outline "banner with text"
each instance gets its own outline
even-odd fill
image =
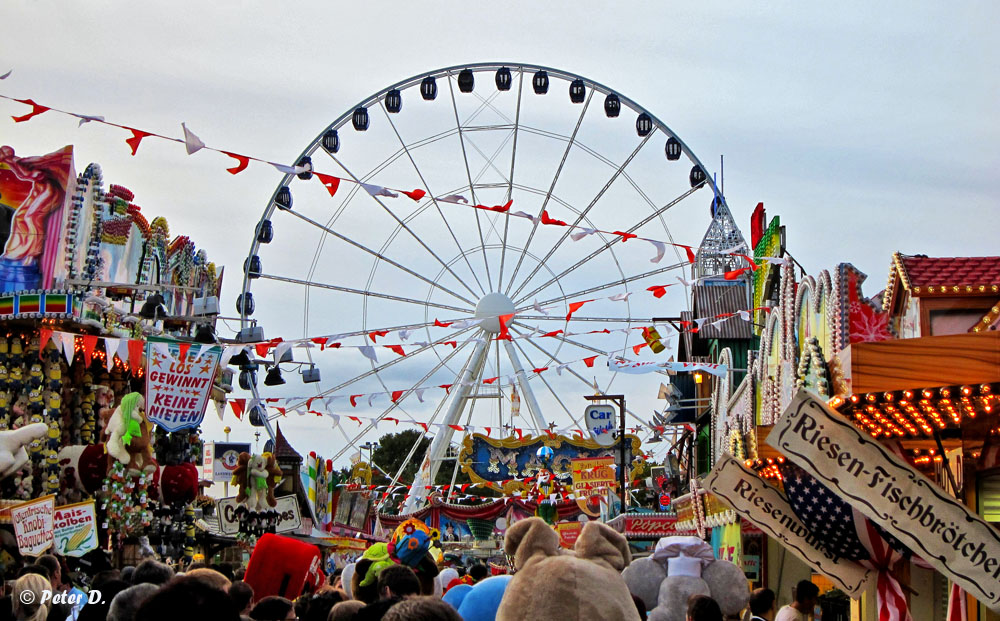
[[[992,610],[1000,612],[1000,533],[940,488],[935,483],[806,391],[800,390],[769,434],[767,441],[810,474],[900,540],[907,547]]]
[[[11,518],[19,551],[24,556],[39,556],[52,546],[54,537],[53,516],[55,509],[54,505],[55,495],[49,495],[10,507]]]
[[[728,454],[721,456],[703,484],[713,495],[729,504],[736,512],[801,559],[815,571],[826,576],[852,597],[859,598],[864,591],[868,582],[876,577],[876,572],[865,568],[853,561],[842,558],[832,549],[827,549],[823,540],[814,536],[795,514],[786,496],[776,488],[769,485],[754,472],[748,469],[739,461]]]
[[[273,510],[277,512],[278,518],[276,528],[276,533],[284,533],[298,530],[302,524],[302,519],[298,503],[294,495],[277,497],[277,503]],[[240,526],[236,511],[239,506],[235,497],[231,497],[217,500],[217,506],[219,513],[220,532],[225,535],[235,535],[239,533]]]
[[[83,502],[56,507],[54,518],[54,532],[55,548],[57,553],[65,556],[80,557],[98,547],[95,501],[91,500]]]
[[[212,480],[216,482],[230,482],[237,466],[240,453],[250,453],[250,443],[214,442],[214,459]]]
[[[573,491],[577,496],[587,497],[599,495],[606,489],[613,489],[616,485],[614,457],[602,457],[600,458],[583,458],[571,459]]]
[[[147,376],[146,381],[146,410],[149,420],[169,431],[197,427],[202,421],[223,350],[220,346],[162,340],[150,338],[146,345]]]

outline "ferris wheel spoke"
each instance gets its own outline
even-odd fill
[[[482,293],[486,292],[479,279],[468,258],[457,239],[456,235],[437,200],[436,196],[430,187],[422,171],[417,164],[409,148],[402,138],[392,118],[384,108],[384,103],[379,103],[395,134],[423,185],[430,195],[431,200],[437,212],[441,218],[457,248],[459,255],[461,255]]]
[[[355,438],[355,442],[371,430],[376,427],[377,423],[382,420],[394,410],[399,407],[399,403],[411,395],[416,389],[429,379],[463,349],[469,344],[466,342],[445,357],[425,375],[412,387],[405,391],[398,400],[385,409],[376,419],[370,422],[359,432]],[[332,458],[334,461],[350,448],[350,446],[346,446]],[[429,422],[433,423],[434,419],[437,415],[437,410],[432,418]]]
[[[508,190],[505,199],[511,201],[514,184],[515,160],[516,162],[518,132],[520,121],[521,104],[522,100],[524,71],[522,66],[519,71],[519,84],[514,126],[513,146],[512,147]],[[507,241],[510,223],[510,218],[505,218],[501,254],[501,259],[498,278],[498,290],[502,288],[505,265]]]
[[[446,293],[474,307],[476,303],[453,291],[439,283],[435,282],[376,251],[369,248],[330,228],[325,226],[294,210],[289,210],[289,213],[318,228],[326,233],[335,237],[377,258]]]
[[[574,423],[580,426],[580,423],[576,416],[565,406],[564,401],[555,391],[545,377],[540,374],[536,374],[536,377],[544,384],[555,400]],[[525,358],[525,359],[532,368],[538,368],[524,348],[517,341],[513,341],[515,346]]]
[[[602,188],[586,207],[578,215],[572,227],[578,226],[623,172],[628,165],[638,154],[656,132],[650,132],[640,142],[629,156],[618,167]],[[542,259],[514,292],[512,297],[516,297],[532,279],[542,267],[562,245],[574,229],[567,226],[556,243],[555,242]]]
[[[321,288],[335,291],[379,298],[408,303],[421,306],[427,306],[464,313],[469,313],[472,311],[468,308],[462,308],[443,304],[370,291],[345,287],[312,281],[269,274],[260,274],[259,278],[301,285],[304,286]]]
[[[555,282],[569,274],[611,248],[612,244],[621,243],[621,237],[617,236],[595,250],[543,284],[515,301],[515,304],[521,304],[546,288]],[[671,201],[643,220],[627,229],[626,233],[633,233],[642,226],[671,208],[693,193],[696,189],[690,189]],[[686,262],[670,266],[669,270],[684,266]],[[678,250],[678,259],[681,260]]]
[[[569,299],[576,298],[639,280],[667,272],[677,270],[689,265],[686,260],[680,263],[673,264],[655,269],[650,271],[613,281],[583,290],[568,294],[555,298],[538,302],[540,306],[550,304],[563,302]],[[534,306],[523,306],[524,311]],[[542,288],[532,292],[532,294],[540,292]]]
[[[590,346],[568,338],[562,335],[556,335],[546,338],[554,338],[564,343],[575,346],[588,351],[602,355],[606,355],[606,350],[601,349]],[[530,326],[516,321],[512,324],[520,327],[530,329]],[[527,340],[532,341],[532,338]]]
[[[474,296],[479,296],[469,285],[454,272],[448,264],[444,261],[425,243],[423,239],[407,226],[406,222],[400,218],[377,197],[367,192],[364,193],[369,196],[387,213],[397,222],[398,226],[404,230],[428,252],[433,258]],[[330,157],[358,184],[361,184],[361,180],[334,155],[330,153]]]
[[[594,90],[591,89],[585,102],[572,133],[568,140],[563,154],[538,213],[533,222],[532,228],[522,250],[504,293],[509,296],[517,275],[537,230],[541,215],[545,210],[561,174],[570,152],[575,143],[575,140],[591,102]]]
[[[604,322],[609,323],[650,323],[652,319],[646,318],[622,317],[605,317],[581,316],[573,315],[572,321]],[[524,315],[518,314],[517,318],[525,321],[529,320],[534,321],[557,321],[563,323],[567,322],[565,317],[560,315]]]
[[[465,144],[465,140],[457,108],[457,101],[455,97],[451,74],[449,71],[447,81],[452,102],[456,126],[459,130],[458,134],[470,191],[474,205],[478,203],[470,169]],[[481,245],[483,249],[483,260],[486,271],[487,289],[492,290],[492,281],[489,263],[485,250],[485,243],[479,210],[475,210],[476,222]]]

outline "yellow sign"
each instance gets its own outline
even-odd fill
[[[571,459],[573,491],[576,495],[586,497],[598,495],[605,489],[614,488],[616,481],[613,457],[603,457],[599,458]]]

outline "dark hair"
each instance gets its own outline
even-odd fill
[[[210,568],[220,573],[224,576],[231,582],[234,580],[234,572],[232,566],[226,563],[220,563],[216,564],[212,564]]]
[[[758,588],[752,592],[749,601],[749,607],[753,615],[762,615],[772,610],[776,598],[775,594],[772,590],[765,588]]]
[[[229,595],[196,579],[181,577],[173,580],[144,602],[135,617],[144,621],[175,621],[182,619],[193,621],[200,619],[210,619],[214,621],[239,621],[239,613]]]
[[[46,580],[50,580],[51,576],[48,569],[44,565],[38,564],[30,564],[24,566],[17,574],[18,579],[28,574],[35,574],[43,576]]]
[[[242,613],[253,600],[254,592],[253,588],[245,582],[241,581],[234,581],[231,585],[228,591],[230,597],[233,601],[238,610]]]
[[[245,576],[246,568],[241,566],[234,570],[233,575],[233,581],[242,581]]]
[[[477,582],[489,576],[489,572],[486,566],[480,563],[476,563],[470,567],[468,573],[471,578]]]
[[[723,617],[719,606],[717,602],[709,596],[701,595],[693,595],[688,601],[687,617],[692,621],[722,621]]]
[[[108,569],[100,571],[95,574],[91,583],[91,588],[101,590],[103,594],[105,587],[102,585],[115,581],[121,581],[119,569]]]
[[[451,605],[434,596],[419,596],[405,599],[391,607],[382,617],[383,621],[462,621],[462,618]]]
[[[305,612],[301,617],[303,621],[326,621],[330,610],[336,604],[347,599],[346,593],[338,589],[334,589],[327,587],[323,590],[307,599],[308,605]]]
[[[96,576],[92,588],[100,591],[103,599],[99,602],[91,603],[86,604],[79,614],[78,621],[106,621],[107,615],[110,610],[111,603],[117,594],[129,588],[129,584],[116,578],[102,579],[99,583]],[[112,572],[99,572],[99,574],[106,574],[110,575]],[[118,571],[114,569],[113,574],[117,577]]]
[[[135,570],[135,566],[127,566],[121,569],[121,578],[123,581],[131,583]]]
[[[254,606],[249,615],[252,620],[259,621],[283,621],[289,612],[294,607],[293,602],[283,597],[277,596],[269,596],[263,598]]]
[[[150,583],[156,585],[163,585],[170,581],[174,575],[174,571],[170,566],[153,559],[148,559],[141,562],[135,569],[132,575],[132,583],[137,585],[144,583]]]
[[[378,591],[380,596],[387,587],[390,592],[391,596],[402,597],[420,594],[421,590],[420,582],[413,570],[406,566],[402,565],[393,565],[382,570],[378,576]]]
[[[36,562],[40,566],[44,567],[48,570],[50,579],[55,576],[56,573],[61,573],[61,565],[57,557],[51,554],[46,554],[39,557]]]
[[[796,586],[796,594],[795,598],[797,603],[804,604],[809,600],[817,597],[819,593],[819,588],[809,580],[800,580]]]

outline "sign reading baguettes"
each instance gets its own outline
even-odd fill
[[[825,546],[823,540],[814,536],[806,526],[799,520],[785,495],[774,487],[769,485],[756,474],[730,455],[723,455],[703,483],[715,496],[725,501],[739,514],[796,555],[816,571],[826,576],[848,594],[855,598],[860,597],[875,572],[848,559],[840,558],[836,551]]]
[[[953,499],[929,479],[805,391],[800,390],[768,436],[769,443],[825,485],[850,502],[859,510],[992,610],[1000,612],[1000,533],[963,505]]]

